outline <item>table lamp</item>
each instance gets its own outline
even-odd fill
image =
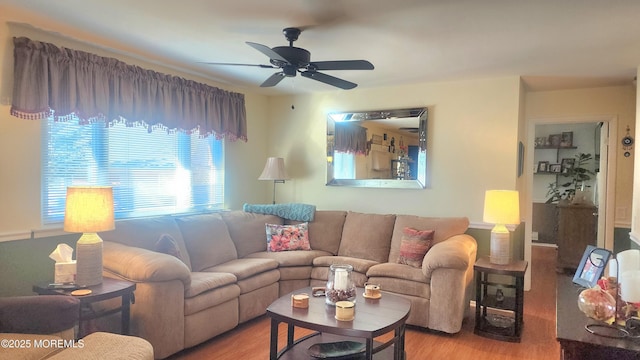
[[[273,189],[273,204],[275,204],[275,183],[283,183],[287,180],[290,179],[285,169],[284,162],[284,158],[273,157],[269,157],[266,163],[262,173],[258,179],[261,180],[271,180],[274,182]]]
[[[102,284],[102,240],[96,232],[115,229],[113,195],[112,187],[90,186],[73,186],[67,188],[64,224],[64,230],[70,232],[82,232],[83,234],[77,242],[76,247],[76,285],[81,286],[89,286]]]
[[[484,222],[495,224],[491,232],[490,253],[490,264],[506,265],[511,262],[510,235],[509,231],[505,225],[520,223],[519,206],[519,195],[518,191],[502,190],[486,190],[485,197],[483,219]]]

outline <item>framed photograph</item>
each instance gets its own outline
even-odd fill
[[[550,164],[549,167],[549,172],[554,173],[561,173],[561,164]]]
[[[573,132],[562,132],[561,136],[560,147],[572,147],[573,145]]]
[[[573,282],[586,288],[591,288],[595,286],[597,282],[597,280],[601,278],[608,261],[612,255],[610,251],[606,249],[588,245],[586,248],[579,265],[573,278]]]
[[[561,134],[552,134],[550,135],[549,136],[549,145],[553,147],[560,147],[561,141]]]
[[[537,172],[540,173],[548,172],[549,170],[549,162],[547,161],[539,161],[538,163]]]
[[[569,170],[573,169],[573,168],[575,165],[575,158],[563,158],[561,162],[561,172],[564,174],[569,173]]]
[[[373,134],[371,140],[372,144],[382,145],[382,143],[383,137],[380,135]]]

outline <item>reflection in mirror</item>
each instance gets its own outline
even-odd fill
[[[409,108],[403,109],[352,112],[330,113],[327,118],[327,185],[386,188],[425,188],[427,176],[427,108]]]

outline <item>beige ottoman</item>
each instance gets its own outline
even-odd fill
[[[96,332],[87,336],[82,339],[83,348],[68,348],[47,359],[64,360],[77,360],[108,359],[112,360],[129,359],[137,359],[154,360],[154,354],[152,345],[147,341],[142,338],[103,332]]]

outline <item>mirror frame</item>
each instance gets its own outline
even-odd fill
[[[333,112],[328,114],[327,119],[327,129],[326,133],[327,145],[326,153],[327,171],[327,186],[341,186],[375,188],[418,189],[423,189],[427,187],[428,164],[427,159],[427,131],[428,109],[425,107],[411,108],[353,112]],[[334,144],[335,144],[333,135],[336,119],[343,119],[340,121],[355,121],[400,118],[406,118],[408,117],[415,117],[418,123],[419,146],[417,179],[413,180],[379,179],[335,179],[332,164]]]

